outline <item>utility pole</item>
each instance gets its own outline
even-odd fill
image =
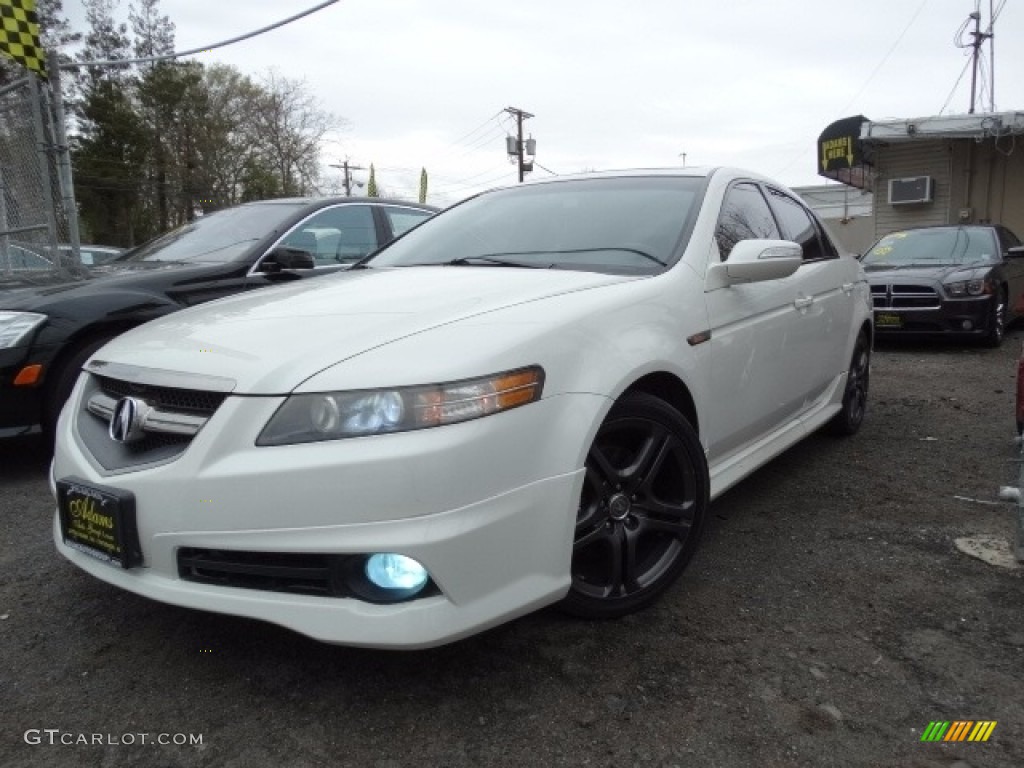
[[[345,195],[349,198],[351,195],[351,185],[352,181],[350,172],[356,170],[365,170],[364,166],[350,165],[349,161],[347,158],[340,164],[330,164],[329,167],[343,169],[343,181],[345,189]]]
[[[973,19],[974,23],[974,29],[971,34],[974,39],[970,45],[973,49],[972,56],[972,71],[970,105],[969,114],[975,113],[977,75],[979,66],[980,49],[985,40],[992,37],[991,28],[989,33],[982,33],[980,30],[980,13],[976,11],[969,14],[969,19]]]
[[[995,73],[994,69],[995,65],[994,50],[994,25],[995,19],[994,15],[993,0],[990,0],[989,5],[990,22],[988,31],[990,60],[990,102],[989,111],[995,113],[994,93]]]
[[[503,110],[515,117],[517,122],[517,135],[515,139],[509,136],[507,140],[508,154],[515,157],[518,169],[518,180],[521,184],[524,180],[524,172],[532,172],[533,158],[535,152],[536,142],[531,137],[524,142],[523,137],[523,121],[535,116],[518,108],[510,107]],[[524,146],[530,158],[524,161]]]

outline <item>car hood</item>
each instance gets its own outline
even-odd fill
[[[985,269],[995,266],[988,262],[975,262],[973,263],[954,264],[922,265],[916,264],[912,265],[864,264],[864,268],[870,282],[880,282],[903,281],[925,278],[942,281],[946,278],[956,274],[973,271],[977,269]]]
[[[170,315],[123,334],[96,353],[94,360],[233,380],[236,394],[285,394],[327,367],[402,338],[512,306],[638,279],[634,277],[554,270],[448,266],[360,270],[232,297]],[[471,355],[472,350],[458,349],[452,354]]]
[[[75,293],[91,292],[97,289],[104,291],[133,286],[140,274],[149,274],[159,270],[184,270],[203,271],[209,268],[209,264],[191,264],[180,262],[154,262],[104,264],[91,268],[75,267],[63,272],[34,271],[16,272],[9,276],[0,273],[0,309],[36,311],[45,311],[52,297],[64,298]]]

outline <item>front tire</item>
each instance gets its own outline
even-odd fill
[[[59,368],[54,369],[44,391],[42,425],[43,433],[51,443],[55,435],[56,425],[61,412],[72,391],[84,364],[96,351],[111,339],[105,338],[94,339],[75,349]]]
[[[627,393],[614,405],[598,431],[586,460],[586,473],[577,516],[573,548],[570,591],[561,606],[567,613],[586,618],[615,618],[648,606],[679,577],[697,548],[709,504],[709,477],[704,452],[695,431],[680,413],[660,399],[644,393]]]
[[[1000,347],[1005,337],[1006,315],[1006,294],[1004,289],[1000,289],[993,299],[990,311],[988,331],[984,339],[985,346],[992,348],[996,348]]]

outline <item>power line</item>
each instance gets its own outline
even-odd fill
[[[504,114],[504,110],[499,110],[476,128],[452,142],[453,145],[461,144],[465,140],[486,126],[500,116]]]
[[[967,17],[955,33],[953,42],[956,47],[964,49],[970,48],[975,50],[970,53],[960,74],[957,78],[947,98],[938,114],[943,114],[951,102],[968,68],[973,65],[984,71],[984,61],[978,54],[978,50],[985,39],[989,40],[991,52],[994,46],[994,25],[1006,5],[1006,0],[1002,0],[997,8],[991,11],[990,21],[985,32],[981,34],[976,28],[974,42],[968,43],[963,43],[963,36],[972,20],[976,20],[976,16],[980,13],[980,0],[976,0],[975,12]],[[989,89],[990,107],[994,112],[994,81]],[[994,80],[994,62],[989,74],[990,80]],[[985,82],[983,77],[981,89],[985,91]],[[974,108],[974,99],[972,94],[971,113]]]
[[[275,23],[248,33],[226,40],[185,51],[133,59],[117,59],[96,61],[68,62],[61,63],[56,69],[63,70],[71,70],[84,67],[121,66],[168,60],[204,52],[236,43],[266,33],[318,11],[339,1],[337,0],[327,0],[319,5]],[[29,82],[29,78],[25,77],[14,81],[0,88],[0,96],[23,86]]]
[[[940,111],[937,114],[942,115],[951,102],[960,83],[972,63],[971,59],[968,59],[965,63],[963,68]]]
[[[845,106],[839,112],[844,113],[854,104],[897,48],[911,27],[917,19],[930,0],[923,0],[895,41],[889,49],[861,87]]]
[[[62,63],[59,68],[63,70],[77,69],[81,67],[116,66],[147,63],[173,59],[205,52],[249,39],[261,35],[319,11],[335,3],[339,0],[327,0],[318,5],[275,23],[245,34],[219,42],[184,51],[133,59],[117,59],[101,61],[87,61]]]
[[[847,103],[839,110],[839,114],[845,114],[860,97],[897,48],[909,30],[930,0],[923,0],[889,49],[872,71],[861,87]],[[794,155],[787,164],[776,171],[776,175],[783,173],[805,156],[809,149],[804,148]],[[806,146],[801,142],[800,146]]]

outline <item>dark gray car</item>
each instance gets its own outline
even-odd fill
[[[897,335],[947,336],[978,339],[993,347],[1001,345],[1006,325],[1024,313],[1024,249],[1019,238],[1000,224],[932,227],[897,231],[883,237],[861,258],[871,285],[875,313],[874,322],[878,337]]]

